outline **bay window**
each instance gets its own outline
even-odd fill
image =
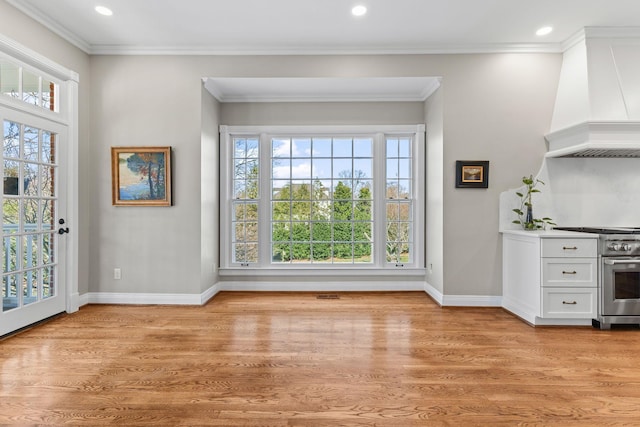
[[[221,268],[226,269],[341,269],[395,269],[424,267],[424,125],[406,126],[379,126],[287,127],[221,126]]]

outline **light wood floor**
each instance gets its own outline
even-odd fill
[[[339,293],[340,299],[317,299],[313,293],[221,293],[203,307],[90,305],[0,342],[0,425],[116,424],[120,425],[329,426],[369,425],[390,426],[438,425],[640,425],[640,330],[628,328],[603,331],[588,328],[533,328],[498,308],[440,308],[423,293]]]

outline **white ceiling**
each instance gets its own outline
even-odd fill
[[[195,54],[283,54],[358,53],[408,53],[536,51],[558,52],[566,40],[585,27],[610,26],[640,26],[640,0],[92,0],[6,0],[87,52],[93,54],[147,54],[152,53]],[[351,16],[350,9],[357,4],[367,5],[368,13],[362,17]],[[111,17],[100,16],[93,9],[98,3],[111,8],[114,13]],[[544,37],[535,36],[535,30],[544,25],[554,26],[554,32]]]
[[[89,54],[362,54],[518,52],[561,52],[565,43],[585,27],[640,26],[640,0],[92,0],[5,0]],[[418,101],[426,99],[439,85],[438,77],[418,78],[213,78],[206,79],[206,88],[222,102],[355,101]],[[364,4],[369,11],[364,17],[354,17],[350,11],[357,4]],[[107,18],[95,12],[95,5],[108,6],[114,15]],[[535,31],[543,26],[552,26],[555,31],[544,37],[535,36]]]

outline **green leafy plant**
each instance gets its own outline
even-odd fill
[[[532,197],[533,193],[540,193],[540,190],[536,188],[538,184],[546,185],[544,182],[530,175],[529,177],[523,177],[522,182],[527,190],[524,193],[518,192],[515,193],[520,197],[520,207],[512,210],[518,215],[518,219],[511,222],[521,225],[526,230],[532,230],[543,229],[550,225],[556,225],[551,218],[547,217],[539,218],[534,218],[532,214]]]

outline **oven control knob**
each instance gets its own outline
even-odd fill
[[[613,251],[618,251],[620,249],[620,245],[617,243],[613,243],[609,245],[608,248],[609,249]]]
[[[621,249],[623,251],[629,251],[631,249],[630,245],[625,243],[626,244],[622,244]]]

